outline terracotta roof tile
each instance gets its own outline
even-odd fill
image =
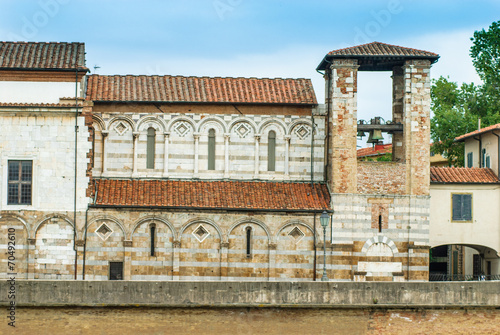
[[[275,210],[324,210],[330,208],[330,196],[326,185],[315,183],[311,192],[311,183],[294,183],[231,181],[186,181],[164,180],[126,180],[100,179],[95,181],[97,188],[96,206],[103,206],[160,207],[210,209],[240,209]]]
[[[392,153],[392,144],[379,144],[374,147],[372,147],[362,148],[357,150],[357,156],[358,158],[362,157],[373,156],[383,155],[387,153]]]
[[[462,141],[470,137],[488,132],[493,130],[500,129],[500,123],[498,124],[492,125],[488,127],[482,128],[466,134],[460,136],[455,138],[455,141]]]
[[[431,167],[430,170],[431,183],[499,183],[500,181],[498,178],[490,168],[466,168],[444,167]]]
[[[328,55],[333,56],[339,55],[346,56],[402,56],[425,57],[439,57],[438,54],[422,50],[415,49],[398,46],[379,42],[372,42],[365,44],[361,45],[352,47],[335,50],[328,53]]]
[[[333,59],[352,58],[358,59],[359,71],[369,70],[372,71],[376,70],[387,71],[392,70],[394,65],[403,63],[405,59],[425,59],[430,60],[432,64],[437,61],[439,57],[438,54],[427,51],[412,48],[408,48],[379,42],[374,42],[365,44],[331,51],[326,55],[318,66],[316,70],[325,70],[331,62],[329,60]],[[377,61],[373,61],[376,57]]]
[[[85,47],[84,43],[64,43],[48,42],[44,43],[30,42],[0,42],[0,69],[20,69],[39,70],[43,69],[62,70],[74,69],[77,67],[83,70],[88,70],[85,66]]]
[[[87,100],[109,102],[113,101],[156,102],[212,103],[237,103],[260,104],[297,104],[316,105],[317,102],[311,80],[307,79],[291,79],[273,78],[275,79],[200,77],[168,76],[134,76],[130,75],[122,76],[117,75],[113,76],[92,75],[87,78]]]

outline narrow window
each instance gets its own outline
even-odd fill
[[[151,256],[155,256],[155,233],[156,227],[153,223],[151,226],[150,224],[150,254]]]
[[[268,135],[268,171],[275,171],[275,159],[276,139],[276,135],[275,131],[270,131]]]
[[[215,170],[215,130],[210,128],[208,138],[208,170]]]
[[[147,164],[146,168],[149,169],[154,169],[155,151],[155,142],[156,132],[154,128],[150,127],[147,131]]]
[[[251,227],[247,227],[246,230],[246,255],[248,257],[246,258],[251,257],[251,237],[252,229]]]
[[[452,194],[452,221],[472,221],[472,194]]]
[[[379,228],[379,232],[382,232],[382,215],[379,215],[378,221],[380,222],[378,222]]]
[[[482,150],[481,157],[481,166],[479,167],[484,167],[486,166],[485,162],[486,154],[486,149],[483,148]]]
[[[473,167],[473,153],[471,152],[470,151],[467,155],[467,167],[469,168]]]
[[[95,128],[93,127],[90,128],[91,132],[92,150],[91,167],[94,168],[95,156]]]
[[[8,161],[8,205],[31,205],[32,199],[32,161]]]
[[[109,262],[109,280],[123,280],[123,262]]]
[[[490,168],[491,166],[491,162],[490,162],[491,160],[489,155],[487,155],[486,158],[486,162],[485,166],[486,168]]]

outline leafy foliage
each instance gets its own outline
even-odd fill
[[[431,108],[434,113],[431,123],[431,137],[434,143],[432,147],[433,152],[447,157],[450,165],[457,166],[464,166],[464,154],[463,143],[454,142],[454,138],[477,129],[479,119],[481,119],[481,126],[485,127],[500,122],[500,21],[493,22],[488,31],[483,30],[474,32],[473,45],[470,50],[470,54],[477,72],[483,81],[483,85],[478,85],[463,83],[459,88],[456,82],[450,82],[447,78],[441,77],[433,82],[431,89]]]

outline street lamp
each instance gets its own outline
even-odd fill
[[[327,281],[329,280],[327,276],[326,267],[326,228],[328,225],[330,217],[326,211],[323,211],[323,212],[320,217],[320,221],[321,225],[323,228],[324,241],[323,245],[324,253],[324,260],[323,275],[321,279],[321,281]]]

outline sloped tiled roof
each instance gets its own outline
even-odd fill
[[[398,46],[379,42],[373,42],[357,46],[346,48],[331,51],[327,55],[334,56],[338,55],[347,56],[402,56],[425,57],[439,57],[438,54],[422,50],[415,49]]]
[[[460,136],[455,138],[455,141],[462,141],[470,137],[488,132],[496,129],[500,130],[500,123],[498,124],[492,125],[488,127],[482,128],[466,134]]]
[[[379,144],[374,147],[370,147],[358,149],[357,152],[357,157],[359,158],[369,156],[383,155],[387,153],[392,153],[392,144]]]
[[[96,206],[141,207],[157,207],[205,209],[224,209],[243,210],[247,209],[268,210],[322,210],[329,209],[330,196],[325,184],[315,184],[311,193],[311,183],[231,181],[185,181],[163,180],[95,180],[97,188]]]
[[[122,76],[112,76],[92,75],[88,77],[87,94],[87,100],[109,102],[126,101],[141,102],[169,102],[192,103],[234,103],[257,104],[281,104],[316,105],[317,101],[311,81],[307,79],[291,79],[223,78],[201,77],[167,76],[134,76],[130,75]]]
[[[66,43],[48,42],[44,43],[32,42],[0,42],[0,69],[16,69],[39,70],[73,70],[76,68],[83,70],[88,70],[85,66],[85,47],[84,43]]]
[[[431,183],[499,183],[500,181],[498,178],[490,168],[467,168],[445,167],[431,167],[430,170]]]
[[[328,65],[328,59],[337,58],[354,58],[358,59],[359,70],[379,70],[383,71],[392,70],[392,67],[398,64],[402,65],[405,59],[428,59],[432,63],[436,62],[439,57],[439,55],[435,53],[423,50],[398,46],[379,42],[372,42],[366,44],[340,49],[331,51],[326,55],[318,66],[316,70],[324,70]],[[373,60],[377,58],[377,62]]]

